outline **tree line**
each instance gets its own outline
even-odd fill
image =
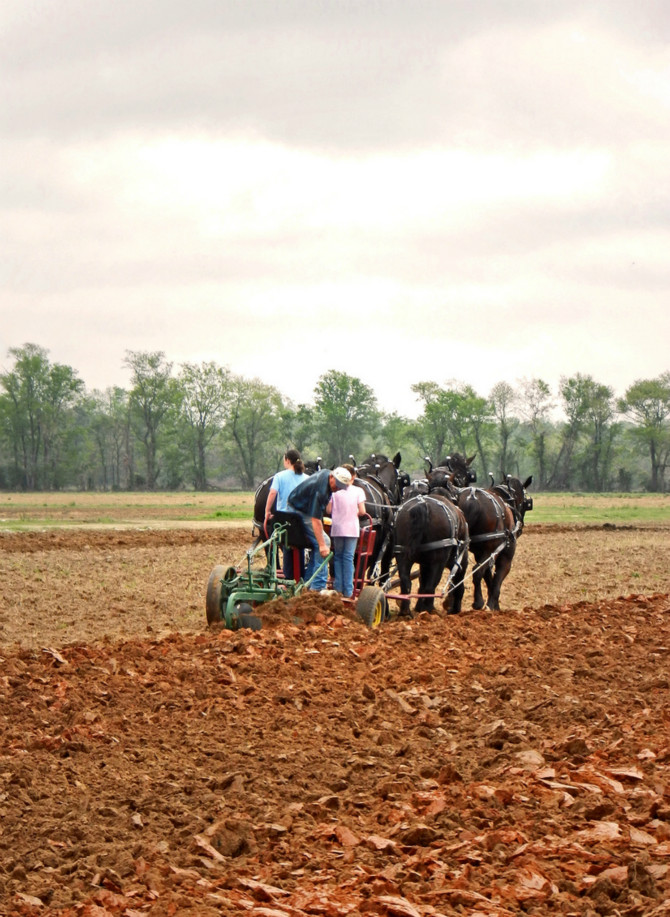
[[[127,351],[124,362],[131,374],[131,387],[89,391],[73,367],[52,362],[46,348],[30,343],[8,350],[11,367],[0,374],[0,490],[104,490],[251,489],[278,469],[288,446],[329,466],[374,452],[402,453],[404,470],[420,477],[427,456],[434,464],[450,452],[474,455],[480,481],[510,473],[523,478],[533,473],[536,490],[573,491],[665,491],[670,448],[670,372],[633,383],[621,397],[585,373],[562,378],[555,393],[541,378],[499,383],[484,397],[467,384],[426,381],[411,386],[421,410],[416,420],[380,410],[374,390],[352,375],[330,369],[319,378],[309,402],[294,404],[273,387],[256,378],[245,378],[214,362],[184,363],[175,369],[163,352]]]

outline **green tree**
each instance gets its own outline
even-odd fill
[[[433,382],[422,382],[410,386],[423,404],[423,412],[413,426],[412,431],[417,444],[433,462],[439,462],[450,452],[460,452],[465,456],[476,452],[486,468],[490,436],[492,432],[492,408],[488,401],[477,394],[471,386],[453,384],[448,388],[444,388]]]
[[[43,398],[49,366],[47,351],[37,345],[29,343],[20,348],[10,348],[7,354],[15,360],[13,369],[0,375],[0,384],[4,390],[0,400],[0,413],[5,434],[11,445],[14,463],[14,480],[19,487],[28,490],[37,490],[40,484],[40,458],[43,434],[42,416],[43,410]]]
[[[62,487],[67,481],[69,476],[75,470],[69,460],[77,455],[71,448],[79,439],[79,428],[75,420],[75,408],[81,401],[84,391],[84,384],[71,367],[61,364],[52,364],[47,375],[43,419],[44,482],[49,489]]]
[[[372,389],[357,378],[335,370],[330,370],[319,378],[314,391],[314,427],[327,457],[327,464],[332,465],[347,461],[350,454],[358,455],[362,454],[365,437],[374,435],[378,429],[380,416],[375,395]]]
[[[310,405],[302,403],[296,406],[285,404],[282,414],[282,430],[286,448],[295,448],[305,457],[317,458],[316,453],[311,457],[310,451],[316,449],[320,456],[319,447],[313,445],[316,436],[315,429],[314,408]]]
[[[460,431],[458,431],[458,438],[454,440],[455,432],[452,427],[454,403],[453,393],[442,388],[435,382],[429,381],[412,384],[411,389],[423,405],[422,413],[411,427],[411,433],[420,450],[434,463],[438,463],[447,451],[466,451],[460,444]],[[456,442],[456,449],[452,448]]]
[[[166,362],[163,351],[151,352],[141,352],[127,351],[124,362],[132,371],[129,405],[132,425],[143,446],[146,471],[146,485],[149,490],[156,489],[159,471],[158,457],[161,434],[174,417],[179,405],[179,389],[172,375],[172,363]]]
[[[230,410],[225,429],[234,444],[236,456],[243,488],[253,488],[261,479],[261,475],[271,468],[276,468],[278,450],[284,447],[280,446],[283,405],[283,398],[277,389],[256,379],[248,380],[241,377],[233,377]]]
[[[11,348],[7,353],[15,360],[13,369],[0,375],[0,417],[5,435],[11,446],[14,467],[13,476],[16,484],[28,490],[47,489],[63,486],[69,472],[63,461],[68,440],[75,430],[73,409],[82,395],[85,386],[72,368],[63,364],[50,364],[47,350],[29,342],[21,348]]]
[[[595,381],[591,376],[578,373],[574,376],[561,378],[559,388],[566,420],[561,429],[560,448],[556,457],[554,473],[551,478],[551,485],[557,489],[578,489],[601,491],[609,487],[614,442],[620,426],[614,423],[615,411],[614,393],[612,389]]]
[[[614,392],[612,388],[591,380],[588,387],[589,396],[587,400],[585,422],[587,438],[584,451],[584,476],[588,489],[598,492],[610,489],[614,447],[622,425],[615,422],[616,408]]]
[[[135,442],[132,435],[130,421],[129,394],[121,387],[111,387],[102,392],[94,390],[89,400],[90,430],[95,446],[99,471],[99,485],[104,489],[118,490],[131,488],[134,477],[134,450]]]
[[[634,423],[634,435],[638,442],[646,448],[651,465],[650,488],[654,493],[664,489],[664,475],[670,455],[670,431],[668,421],[670,414],[670,372],[666,372],[654,379],[637,381],[627,389],[625,395],[619,402],[619,410]]]
[[[181,414],[184,421],[192,469],[193,483],[196,490],[206,490],[208,485],[206,456],[208,447],[214,436],[218,433],[229,410],[232,397],[232,380],[230,371],[211,362],[204,362],[198,365],[190,363],[183,364],[177,380],[181,390]]]
[[[559,490],[567,490],[574,486],[576,471],[574,459],[580,437],[586,421],[591,379],[579,373],[572,377],[561,377],[559,390],[566,419],[561,428],[560,446],[550,479],[551,486]]]
[[[514,435],[520,424],[518,417],[514,413],[517,402],[517,397],[514,389],[509,383],[502,381],[494,385],[489,396],[489,400],[494,420],[495,418],[498,443],[498,453],[497,470],[501,481],[507,473],[511,473],[514,464],[510,449],[510,445]]]
[[[530,380],[523,380],[521,384],[519,407],[521,415],[527,422],[530,434],[530,442],[531,452],[536,463],[539,490],[547,489],[548,438],[551,430],[550,415],[553,404],[550,387],[542,379],[537,378]]]

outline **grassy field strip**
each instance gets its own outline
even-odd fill
[[[84,492],[80,493],[0,493],[0,530],[7,530],[64,525],[129,525],[167,523],[248,522],[253,517],[253,492],[201,493],[180,492],[160,493],[105,493]],[[569,494],[533,493],[534,508],[526,517],[527,524],[559,524],[670,525],[670,495],[638,494]]]

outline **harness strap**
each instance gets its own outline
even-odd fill
[[[422,544],[419,548],[419,553],[435,550],[437,550],[443,547],[456,546],[462,543],[458,539],[452,538],[444,538],[442,539]],[[406,548],[402,545],[396,545],[394,549],[394,554],[401,554]]]
[[[508,534],[514,534],[508,532],[510,531],[506,529],[499,532],[485,533],[480,535],[470,536],[470,543],[472,544],[495,539],[506,539]]]

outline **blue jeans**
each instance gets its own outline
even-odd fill
[[[310,544],[310,558],[305,571],[305,582],[308,582],[314,574],[317,568],[324,563],[324,559],[320,555],[318,542],[314,533],[312,518],[308,514],[300,513],[303,523],[306,536]],[[326,588],[328,577],[328,566],[326,563],[310,586],[310,589],[319,590]],[[323,537],[326,545],[330,547],[330,539],[324,531]]]
[[[332,540],[333,547],[334,589],[346,597],[351,597],[353,592],[354,555],[358,539],[355,537],[334,536]]]

